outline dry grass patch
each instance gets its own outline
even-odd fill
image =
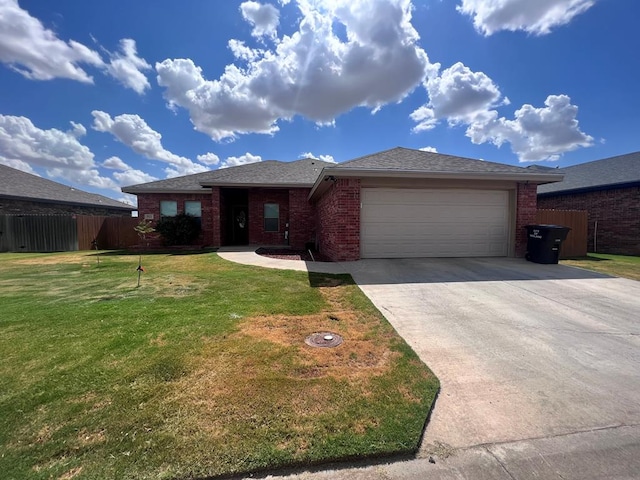
[[[439,383],[348,277],[257,269],[227,262],[212,254],[143,256],[144,273],[141,288],[135,288],[138,255],[103,255],[99,266],[93,252],[67,255],[9,255],[0,259],[0,351],[6,352],[0,370],[0,469],[7,478],[203,478],[358,457],[414,452]],[[345,339],[337,348],[313,348],[303,343],[308,334],[331,330]]]

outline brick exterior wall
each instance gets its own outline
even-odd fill
[[[537,203],[537,184],[532,184],[518,183],[516,193],[516,210],[515,257],[524,257],[527,246],[527,232],[525,226],[536,223]]]
[[[292,248],[297,249],[304,249],[306,244],[309,242],[315,243],[316,239],[316,228],[315,210],[314,205],[308,201],[308,196],[311,190],[310,188],[293,188],[289,190],[289,242]]]
[[[211,224],[211,245],[214,247],[220,247],[222,244],[222,228],[221,205],[220,187],[211,187],[210,210],[209,217]],[[203,217],[204,215],[204,209],[203,211]]]
[[[640,187],[630,187],[581,193],[539,197],[538,201],[539,209],[585,210],[588,214],[588,251],[613,254],[634,255],[640,255]],[[598,221],[597,234],[597,243],[594,247],[595,221]]]
[[[165,200],[170,201],[172,200],[177,202],[177,213],[185,213],[185,201],[201,201],[201,224],[202,231],[200,237],[194,244],[205,246],[219,246],[219,214],[218,217],[218,224],[216,228],[218,232],[218,245],[214,244],[215,238],[214,231],[215,211],[220,209],[218,206],[215,210],[212,204],[213,195],[207,192],[205,193],[181,194],[175,193],[157,193],[137,194],[139,217],[142,221],[146,214],[153,214],[153,225],[160,219],[160,202]],[[161,243],[160,239],[156,239],[156,241],[151,243],[151,246],[159,246]]]
[[[277,189],[255,188],[249,190],[248,199],[248,209],[249,245],[287,245],[288,242],[285,238],[286,224],[289,218],[289,194],[287,189]],[[278,232],[264,232],[264,203],[275,203],[279,205],[279,227]]]
[[[316,205],[319,251],[333,261],[351,261],[360,259],[360,179],[338,179],[318,201]]]
[[[92,207],[88,206],[53,203],[38,202],[13,199],[0,198],[0,214],[12,215],[16,214],[57,215],[73,215],[114,216],[131,217],[131,212],[117,209],[111,209],[107,207]]]

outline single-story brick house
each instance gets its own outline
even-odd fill
[[[640,152],[628,154],[580,164],[562,169],[565,175],[563,182],[538,186],[538,204],[540,209],[573,210],[586,210],[588,214],[588,251],[593,252],[633,255],[640,255]]]
[[[321,253],[336,262],[364,258],[488,256],[523,256],[526,248],[526,234],[524,226],[535,221],[537,185],[562,180],[562,173],[532,171],[525,168],[398,147],[338,164],[306,159],[291,162],[267,161],[122,188],[124,192],[137,195],[140,217],[156,221],[163,216],[185,212],[200,217],[203,230],[202,244],[215,246],[246,244],[255,245],[288,245],[298,249],[313,241]]]
[[[125,216],[129,217],[136,208],[98,194],[93,194],[0,164],[0,215],[68,215]]]

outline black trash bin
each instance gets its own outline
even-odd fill
[[[567,227],[555,225],[527,225],[527,252],[525,258],[532,262],[543,264],[558,264],[560,248],[562,243],[571,229]]]

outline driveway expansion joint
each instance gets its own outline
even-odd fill
[[[493,458],[494,458],[504,472],[513,480],[517,480],[506,467],[502,461],[487,447],[483,447],[484,450]]]

